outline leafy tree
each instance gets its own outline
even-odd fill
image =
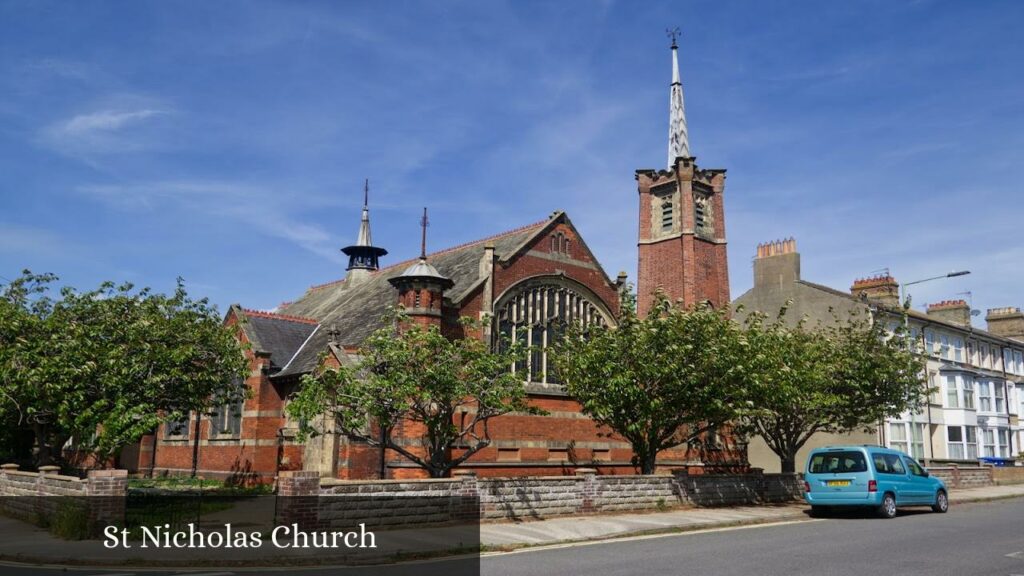
[[[654,473],[658,454],[667,448],[693,442],[706,432],[730,421],[743,398],[745,341],[740,327],[729,319],[726,313],[705,305],[685,309],[672,303],[662,294],[657,294],[655,303],[645,318],[639,318],[631,305],[624,306],[618,327],[571,326],[553,355],[558,373],[570,393],[594,421],[610,429],[631,443],[635,462],[644,474]]]
[[[858,430],[870,431],[886,418],[921,407],[928,391],[923,361],[913,350],[903,322],[898,322],[890,333],[882,322],[874,322],[855,313],[846,319],[834,318],[832,323],[810,328],[802,321],[793,326],[786,323],[784,307],[771,323],[760,313],[750,314],[745,323],[751,354],[749,361],[749,408],[740,420],[740,430],[760,435],[780,459],[782,472],[794,473],[796,452],[817,432],[846,433]]]
[[[323,362],[315,372],[305,376],[298,391],[288,404],[289,415],[303,423],[300,436],[321,433],[310,424],[323,415],[337,423],[335,432],[395,451],[424,469],[433,477],[447,477],[451,470],[490,444],[488,424],[494,417],[511,412],[537,412],[527,406],[523,381],[511,372],[511,365],[524,354],[521,347],[511,346],[493,351],[488,343],[473,337],[449,339],[436,327],[425,328],[411,323],[399,315],[395,317],[388,315],[383,328],[373,333],[361,347],[361,358],[352,366],[329,366]],[[420,450],[416,450],[404,442],[413,434],[419,434]],[[463,323],[471,328],[480,323],[463,318]],[[401,442],[396,432],[403,430]]]
[[[130,284],[103,283],[97,290],[79,292],[65,286],[56,300],[50,296],[49,285],[57,279],[51,275],[35,275],[27,271],[0,290],[0,405],[13,416],[17,426],[33,432],[38,464],[59,461],[65,441],[73,437],[76,448],[105,457],[153,430],[162,421],[178,419],[192,411],[236,401],[247,392],[236,383],[247,374],[247,362],[231,327],[224,326],[216,310],[205,300],[191,300],[180,278],[173,295],[154,294],[148,289],[137,290]]]

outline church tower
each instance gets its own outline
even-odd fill
[[[346,247],[341,250],[345,255],[349,256],[349,263],[347,269],[346,283],[350,286],[369,278],[370,274],[379,269],[379,258],[387,254],[387,250],[372,245],[368,207],[368,178],[364,185],[364,203],[362,211],[361,222],[356,244]]]
[[[723,197],[725,182],[725,169],[699,169],[691,152],[686,123],[682,84],[680,79],[675,31],[671,33],[672,79],[670,86],[670,113],[667,170],[642,169],[636,171],[639,197],[639,220],[637,302],[639,314],[645,315],[652,305],[655,292],[660,289],[674,302],[679,300],[685,306],[707,301],[717,308],[730,304]]]

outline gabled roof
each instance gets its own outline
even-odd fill
[[[282,370],[302,346],[318,328],[318,322],[314,319],[289,315],[244,309],[236,305],[231,308],[240,322],[243,330],[256,351],[270,355],[271,370]]]
[[[329,332],[337,331],[339,347],[357,347],[374,331],[381,327],[381,319],[388,307],[396,304],[396,293],[389,280],[400,275],[420,259],[416,258],[394,264],[375,272],[367,279],[351,285],[342,280],[311,287],[300,299],[282,306],[280,313],[315,318],[323,327],[305,343],[285,369],[278,373],[278,377],[292,376],[311,371],[316,365],[319,355],[328,348],[330,339]],[[492,245],[502,262],[521,251],[548,228],[565,219],[564,213],[557,212],[547,219],[516,229],[429,254],[426,259],[435,269],[453,282],[453,287],[447,292],[455,303],[460,302],[479,281],[480,262],[486,245]]]

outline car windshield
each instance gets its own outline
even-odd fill
[[[863,453],[854,451],[839,451],[835,452],[819,453],[813,455],[807,471],[814,474],[829,473],[846,473],[863,472],[867,471],[867,464]]]

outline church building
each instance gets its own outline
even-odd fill
[[[547,349],[556,340],[558,323],[582,321],[614,326],[620,314],[627,275],[608,276],[566,212],[556,211],[540,221],[428,254],[425,236],[419,258],[391,264],[383,262],[388,251],[373,244],[367,187],[356,244],[341,249],[350,259],[344,278],[307,289],[300,297],[270,313],[231,306],[225,322],[239,327],[239,338],[250,345],[251,372],[245,382],[253,394],[243,405],[222,407],[213,413],[162,426],[156,434],[145,438],[122,464],[143,473],[188,474],[195,465],[198,475],[268,483],[282,470],[318,470],[322,476],[345,479],[424,477],[424,472],[398,454],[329,433],[299,443],[296,439],[298,424],[287,417],[285,407],[301,378],[322,363],[352,363],[362,342],[379,326],[388,307],[399,305],[415,323],[437,326],[451,338],[481,338],[495,343],[499,337],[511,337],[535,348],[526,360],[513,368],[522,378],[531,403],[547,413],[497,416],[490,424],[491,444],[460,466],[484,476],[570,475],[574,467],[587,466],[609,474],[636,474],[630,444],[593,424],[550,370]],[[639,222],[638,309],[645,313],[656,289],[684,305],[708,301],[717,307],[729,304],[723,199],[725,170],[698,168],[689,146],[676,46],[673,39],[668,164],[666,170],[638,169]],[[708,466],[735,463],[736,455],[716,439],[701,446],[683,446],[661,453],[659,466],[689,467],[696,473]],[[458,321],[461,316],[488,320],[483,331],[467,333]]]

